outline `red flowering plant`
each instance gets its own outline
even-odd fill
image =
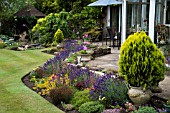
[[[126,111],[126,112],[130,113],[128,112],[132,112],[137,109],[135,107],[132,103],[129,102],[127,102],[125,103]]]

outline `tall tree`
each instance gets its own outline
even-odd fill
[[[51,13],[55,13],[58,12],[56,13],[60,12],[59,7],[56,0],[34,0],[36,1],[34,5],[36,8],[42,12],[47,15]]]
[[[96,0],[34,0],[36,1],[35,3],[35,7],[39,10],[46,14],[54,13],[58,13],[64,9],[66,10],[64,11],[70,12],[72,10],[76,10],[80,12],[81,12],[82,9],[90,3]]]

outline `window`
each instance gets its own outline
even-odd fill
[[[149,21],[149,12],[150,4],[150,0],[128,0],[127,9],[127,33],[132,34],[130,33],[138,31],[143,30],[147,32],[148,31]],[[163,8],[164,0],[156,0],[155,13],[155,22],[156,26],[158,24],[162,24],[163,22]],[[170,20],[170,14],[169,16],[169,22]]]

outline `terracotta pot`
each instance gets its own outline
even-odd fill
[[[149,90],[143,91],[141,87],[131,87],[128,92],[129,97],[134,104],[137,105],[142,105],[146,103],[150,100],[151,96],[151,91]]]

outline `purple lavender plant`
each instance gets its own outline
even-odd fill
[[[60,71],[64,68],[62,66],[62,62],[68,57],[71,52],[75,52],[79,51],[83,49],[83,46],[77,44],[76,45],[77,41],[73,41],[69,40],[70,41],[65,41],[64,50],[59,53],[53,58],[49,60],[45,63],[44,64],[43,68],[46,72],[46,73],[48,76],[52,74],[52,73],[56,74],[61,72]]]
[[[97,79],[95,84],[94,85],[94,91],[93,89],[90,93],[91,98],[93,98],[95,100],[99,100],[99,96],[101,98],[106,98],[104,99],[106,100],[101,102],[107,107],[111,106],[109,105],[114,105],[114,106],[118,104],[120,105],[124,105],[124,104],[128,99],[127,90],[128,92],[128,90],[125,83],[121,80],[120,80],[112,75],[110,74],[105,74],[105,75],[100,77]]]
[[[67,66],[67,72],[71,81],[71,84],[77,85],[81,86],[77,89],[83,89],[92,87],[92,86],[95,82],[98,77],[98,75],[97,75],[91,71],[87,68],[77,68],[77,66],[70,64]]]

